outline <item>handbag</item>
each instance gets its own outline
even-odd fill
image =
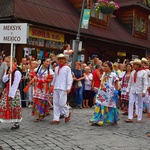
[[[81,81],[77,81],[75,84],[75,88],[78,89],[82,87],[82,82]],[[81,77],[82,75],[82,70],[81,72]]]
[[[77,88],[77,89],[82,87],[82,85],[81,81],[78,81],[77,83],[76,81],[75,88]]]

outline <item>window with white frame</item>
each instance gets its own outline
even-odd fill
[[[141,17],[137,16],[136,21],[136,31],[138,31],[144,33],[146,32],[146,19]]]

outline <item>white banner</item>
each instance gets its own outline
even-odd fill
[[[0,43],[7,43],[22,44],[26,44],[27,42],[27,23],[10,23],[6,24],[0,24]]]

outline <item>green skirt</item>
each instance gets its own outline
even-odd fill
[[[96,105],[94,111],[93,117],[90,119],[90,123],[99,125],[103,125],[104,123],[108,124],[112,124],[117,123],[118,120],[120,119],[118,109],[116,108],[111,107],[103,106],[100,104],[96,103]]]

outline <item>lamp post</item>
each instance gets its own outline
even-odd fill
[[[79,23],[78,30],[76,37],[74,51],[72,63],[72,69],[76,68],[75,67],[75,63],[77,62],[78,58],[78,51],[80,40],[80,31],[82,19],[84,11],[85,1],[87,0],[83,0],[82,5],[82,7],[80,17]]]

